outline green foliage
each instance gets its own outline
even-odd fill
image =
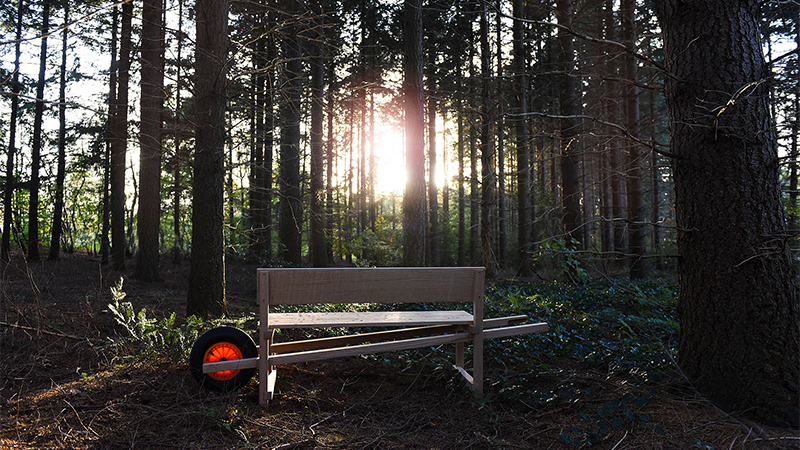
[[[579,447],[596,444],[602,441],[612,428],[624,428],[628,429],[635,427],[646,429],[651,426],[649,418],[646,414],[642,414],[638,410],[647,405],[655,394],[654,392],[644,394],[637,392],[623,394],[621,398],[612,400],[602,404],[591,413],[581,413],[577,415],[586,423],[584,427],[574,426],[569,428],[569,433],[558,435],[563,442]],[[656,433],[665,434],[664,428],[656,425]]]
[[[676,315],[677,291],[674,286],[665,285],[661,280],[645,282],[591,281],[579,286],[556,282],[535,284],[506,283],[487,288],[486,317],[496,317],[525,313],[534,320],[548,322],[551,330],[547,333],[486,341],[486,356],[498,362],[526,365],[531,372],[546,372],[551,370],[541,361],[555,356],[566,357],[606,368],[610,371],[627,372],[639,378],[647,379],[655,376],[670,365],[676,344],[678,327]],[[505,387],[505,396],[534,395],[525,388],[525,382],[511,380],[511,386]]]
[[[133,343],[138,345],[140,350],[139,354],[148,358],[165,355],[183,359],[187,357],[193,343],[203,325],[202,321],[193,316],[188,317],[182,324],[178,324],[174,312],[167,317],[161,319],[149,318],[144,307],[137,313],[130,302],[124,301],[126,294],[123,290],[123,280],[121,277],[117,284],[111,287],[112,302],[107,305],[117,323],[123,326],[129,336],[116,341],[112,341],[113,345],[121,345],[127,343]]]

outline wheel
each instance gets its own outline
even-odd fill
[[[192,348],[189,359],[190,370],[194,378],[206,389],[213,391],[233,391],[247,384],[257,370],[254,368],[214,372],[203,374],[202,367],[204,363],[249,358],[258,356],[257,348],[251,337],[242,330],[232,327],[216,327],[202,334],[195,342]]]

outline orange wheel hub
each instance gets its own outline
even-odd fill
[[[203,360],[203,364],[208,363],[224,361],[237,360],[243,358],[241,351],[237,346],[227,342],[218,342],[213,345],[206,351]],[[239,373],[239,369],[206,373],[213,379],[220,381],[226,381],[234,378]]]

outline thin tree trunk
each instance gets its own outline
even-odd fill
[[[39,175],[41,160],[42,136],[42,127],[44,108],[44,95],[47,53],[47,37],[49,33],[49,23],[50,1],[45,0],[41,28],[41,42],[39,76],[37,84],[34,125],[32,144],[31,168],[29,205],[28,216],[28,253],[27,257],[29,261],[36,261],[40,260],[39,247],[39,221],[38,217],[40,180]]]
[[[66,73],[69,27],[69,2],[64,4],[64,28],[62,32],[62,55],[59,79],[59,123],[56,183],[55,187],[56,193],[48,259],[55,260],[59,259],[61,238],[64,225],[63,217],[64,207],[64,189],[66,164]]]
[[[195,94],[197,127],[195,141],[195,160],[193,186],[192,233],[192,254],[187,301],[187,315],[195,315],[203,317],[219,317],[226,312],[225,285],[224,201],[224,165],[226,86],[226,68],[228,41],[228,16],[229,4],[227,0],[197,0],[196,5],[196,43],[195,68],[196,77]]]
[[[181,96],[182,88],[182,54],[184,34],[183,33],[183,4],[184,0],[179,0],[176,60],[175,114],[174,121],[174,142],[173,193],[173,230],[175,242],[173,249],[173,264],[180,264],[183,256],[183,240],[181,223],[182,173],[181,169],[183,157],[182,150],[183,137],[181,124],[182,106]]]
[[[282,259],[292,265],[299,266],[301,262],[301,234],[303,217],[300,184],[300,136],[302,77],[302,67],[300,41],[298,36],[300,29],[299,22],[300,6],[297,0],[291,0],[285,5],[288,23],[282,37],[284,68],[286,78],[284,99],[281,106],[281,117],[282,121],[281,132],[279,177],[280,189],[280,212],[279,237]]]
[[[21,51],[23,8],[24,0],[18,0],[16,23],[14,72],[12,78],[11,115],[9,119],[9,138],[6,165],[6,180],[3,204],[4,208],[2,242],[0,254],[3,261],[9,261],[11,252],[11,235],[14,229],[12,210],[13,204],[13,195],[15,187],[14,162],[16,150],[16,129],[18,120],[19,98],[20,87],[19,78]]]
[[[441,264],[440,241],[441,237],[439,219],[438,189],[436,182],[437,162],[436,133],[436,112],[437,108],[436,77],[435,65],[431,62],[428,66],[428,71],[426,79],[427,87],[428,153],[429,168],[428,172],[429,234],[428,238],[430,251],[429,265],[435,266]],[[429,51],[429,61],[435,61],[436,51],[432,47]]]
[[[403,217],[403,265],[408,266],[423,266],[425,259],[425,241],[424,237],[426,204],[425,197],[425,154],[422,76],[422,0],[404,0],[405,42],[404,75],[403,89],[405,97],[406,153],[406,166],[407,180],[404,198]]]
[[[314,267],[324,267],[328,265],[325,235],[324,184],[324,151],[323,132],[324,110],[324,97],[323,36],[322,31],[316,31],[312,49],[314,54],[310,62],[311,66],[311,173],[310,200],[311,206],[310,229],[311,238],[310,245],[311,260]],[[323,12],[319,3],[315,3],[320,10],[316,11],[321,21]]]
[[[559,98],[561,121],[560,129],[561,151],[560,165],[562,178],[562,198],[563,214],[562,223],[569,248],[578,248],[580,244],[580,226],[581,222],[580,197],[580,192],[578,188],[578,165],[577,154],[580,147],[577,141],[580,134],[580,122],[577,117],[580,113],[580,95],[579,80],[575,75],[575,54],[573,37],[563,29],[559,29],[558,33],[559,51],[558,56],[560,68],[563,72],[560,76]],[[557,0],[556,15],[559,24],[568,29],[572,29],[572,0]]]
[[[111,173],[111,255],[113,270],[122,270],[125,266],[126,251],[125,220],[125,184],[127,137],[127,117],[129,76],[132,42],[131,42],[133,6],[131,2],[122,4],[122,15],[117,93],[112,126]]]
[[[139,205],[137,227],[138,248],[135,274],[136,278],[145,281],[162,281],[158,271],[159,255],[160,208],[161,198],[162,118],[164,95],[163,69],[164,65],[163,55],[165,38],[164,32],[162,0],[144,0],[142,16],[141,69],[140,128],[140,182]]]
[[[513,17],[519,20],[514,20],[513,27],[513,59],[514,85],[516,93],[516,111],[518,116],[514,122],[516,138],[517,166],[518,224],[518,272],[521,276],[528,277],[532,276],[532,264],[530,254],[530,241],[532,233],[532,214],[530,168],[530,153],[528,145],[528,127],[526,116],[528,111],[527,84],[525,57],[526,53],[524,27],[524,13],[522,0],[513,0]]]
[[[796,281],[796,269],[784,220],[780,191],[777,140],[770,114],[768,81],[771,73],[763,58],[759,29],[760,3],[754,0],[711,0],[703,2],[656,0],[655,5],[664,35],[666,70],[666,99],[669,113],[674,173],[677,228],[680,326],[678,363],[700,393],[724,408],[772,425],[800,427],[800,305]]]
[[[117,82],[118,67],[117,60],[117,48],[119,13],[119,9],[115,6],[113,10],[111,48],[111,61],[109,72],[108,116],[105,131],[106,135],[105,156],[103,164],[104,177],[102,199],[103,203],[100,254],[101,264],[105,265],[109,263],[110,243],[109,235],[110,229],[111,201],[110,191],[111,186],[111,156],[114,137],[114,120],[116,108]]]
[[[496,24],[497,46],[497,86],[496,90],[497,104],[497,148],[498,182],[497,200],[498,204],[498,247],[497,260],[501,267],[507,266],[507,233],[506,214],[505,155],[505,127],[504,80],[502,51],[503,53],[502,28],[502,10],[503,4],[502,0],[497,0]]]
[[[640,145],[628,138],[626,167],[627,183],[627,191],[628,251],[630,255],[629,266],[631,279],[640,279],[646,276],[647,266],[643,258],[645,251],[645,229],[642,223],[644,217],[642,165],[642,153]],[[638,138],[640,132],[639,89],[635,84],[636,78],[636,61],[634,57],[636,36],[635,29],[636,5],[635,0],[622,0],[620,11],[622,18],[622,40],[628,50],[624,58],[625,78],[630,81],[624,85],[625,121],[628,133],[634,138]]]

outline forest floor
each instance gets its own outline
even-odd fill
[[[101,266],[94,256],[66,255],[59,261],[27,264],[19,255],[2,268],[0,310],[0,449],[284,449],[572,449],[576,448],[625,449],[800,449],[800,431],[764,427],[723,413],[701,397],[673,370],[647,379],[575,358],[537,355],[544,370],[529,375],[521,364],[495,359],[488,361],[486,397],[476,401],[449,367],[445,353],[431,349],[326,361],[279,368],[276,398],[266,407],[259,407],[256,382],[233,394],[215,394],[202,391],[190,374],[184,358],[142,351],[109,311],[110,289],[122,275],[125,279],[123,290],[137,311],[144,307],[149,317],[162,318],[176,311],[180,323],[185,306],[189,264],[162,263],[163,283],[142,283],[131,278],[132,271],[118,273]],[[252,316],[255,312],[255,266],[228,261],[227,292],[231,316]],[[508,379],[523,379],[532,397],[504,395]]]

